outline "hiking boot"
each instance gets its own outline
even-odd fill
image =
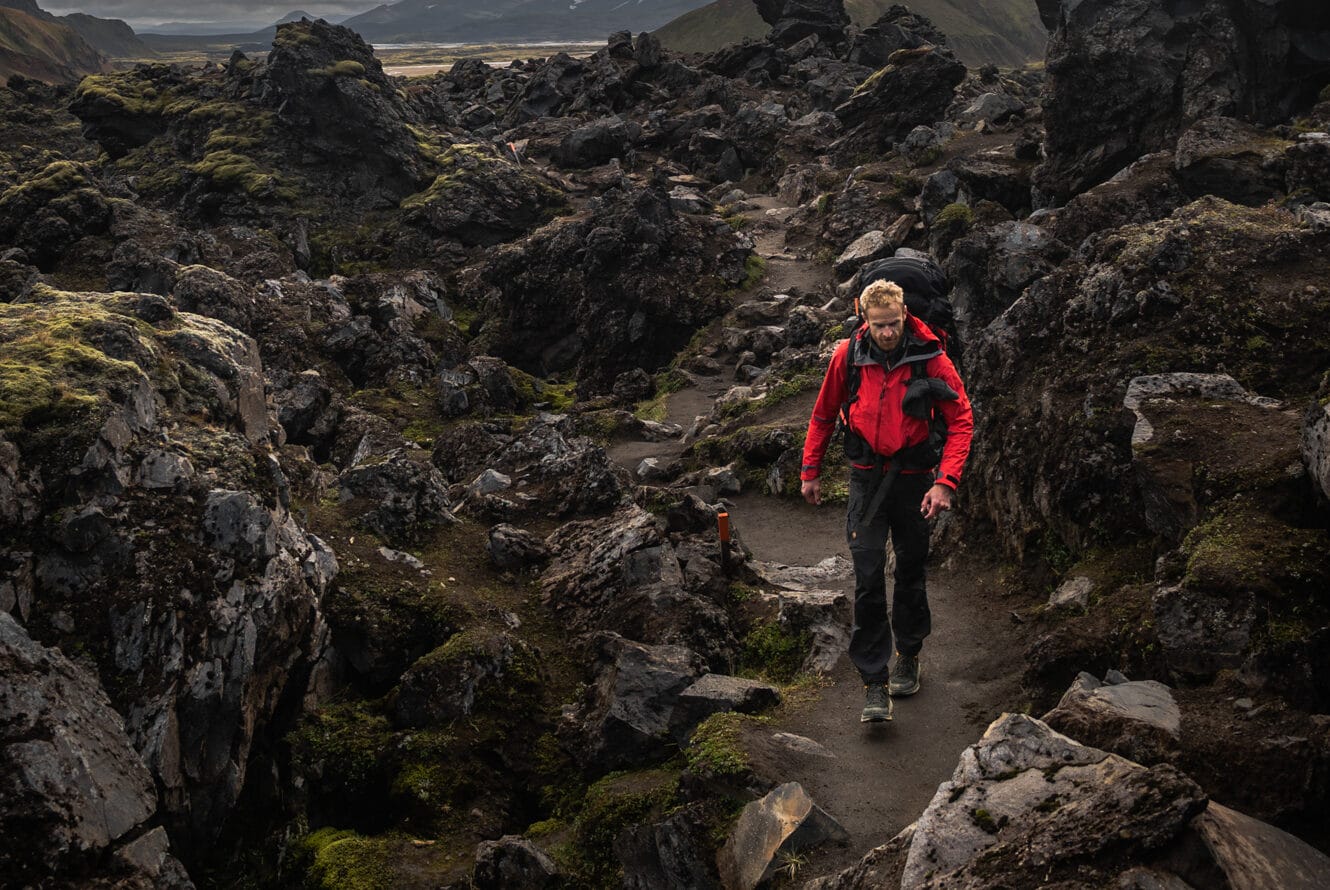
[[[921,669],[918,656],[898,653],[896,664],[892,670],[889,686],[890,696],[901,697],[913,695],[920,690],[920,675]]]
[[[891,720],[893,708],[886,685],[878,683],[865,685],[865,705],[861,714],[861,722],[882,722]]]

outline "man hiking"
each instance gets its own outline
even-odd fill
[[[839,416],[845,428],[845,450],[851,466],[846,536],[855,569],[854,623],[848,652],[866,687],[862,722],[891,720],[893,696],[909,696],[920,689],[919,655],[931,622],[925,584],[925,567],[929,546],[929,519],[950,508],[971,443],[973,424],[971,407],[960,377],[930,326],[908,312],[901,286],[886,280],[870,282],[859,297],[864,323],[834,351],[809,423],[802,463],[802,494],[811,504],[821,504],[820,465]],[[885,583],[886,541],[890,532],[896,559],[892,608],[888,614]],[[888,670],[894,642],[897,657],[894,670]]]

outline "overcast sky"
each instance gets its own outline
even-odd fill
[[[230,21],[272,23],[292,11],[302,10],[316,17],[341,17],[365,11],[381,4],[391,5],[396,0],[323,0],[276,2],[269,0],[211,0],[205,3],[176,1],[164,3],[157,0],[49,0],[38,0],[38,7],[58,15],[81,12],[105,18],[123,19],[135,28],[158,23],[175,21],[198,22],[226,22]]]

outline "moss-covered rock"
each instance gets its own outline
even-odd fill
[[[466,245],[491,245],[512,239],[549,220],[564,202],[561,192],[529,167],[521,166],[504,157],[495,148],[477,143],[456,143],[445,149],[437,159],[441,171],[424,191],[406,197],[400,204],[409,224],[421,225],[433,233],[454,238]]]
[[[1188,588],[1225,594],[1254,594],[1274,599],[1298,600],[1322,592],[1330,581],[1330,539],[1324,529],[1295,528],[1260,509],[1247,499],[1236,499],[1218,507],[1214,514],[1189,532],[1182,548],[1187,560],[1183,582]]]
[[[448,722],[480,712],[521,713],[538,707],[540,681],[539,654],[516,636],[502,631],[496,632],[472,627],[454,636],[446,643],[417,661],[404,675],[396,699],[394,713],[399,725],[418,727]]]

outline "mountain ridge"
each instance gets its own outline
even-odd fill
[[[15,74],[48,82],[71,83],[88,74],[109,70],[109,61],[70,26],[58,21],[43,19],[6,5],[0,5],[0,80]]]
[[[0,9],[8,8],[36,20],[57,24],[70,29],[86,42],[92,49],[110,58],[143,58],[155,55],[137,36],[132,28],[124,20],[103,18],[83,13],[73,13],[66,15],[56,15],[39,7],[35,0],[0,0]]]

